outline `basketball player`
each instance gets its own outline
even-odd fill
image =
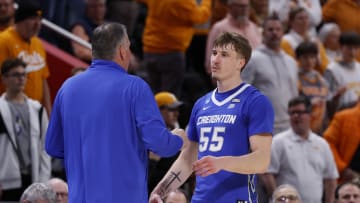
[[[257,197],[255,189],[255,173],[262,173],[266,171],[270,161],[270,156],[274,115],[271,103],[262,93],[252,86],[243,82],[241,78],[241,72],[251,56],[251,48],[248,41],[239,34],[224,32],[214,42],[211,58],[211,75],[217,82],[217,88],[199,99],[194,105],[188,127],[189,146],[183,150],[178,158],[165,176],[156,187],[150,197],[150,202],[160,202],[171,191],[179,187],[194,171],[196,175],[196,184],[194,194],[191,201],[193,203],[224,202],[239,203],[257,203]]]

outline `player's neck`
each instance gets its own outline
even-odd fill
[[[239,86],[243,81],[242,82],[241,78],[229,78],[231,79],[223,80],[218,80],[217,82],[217,86],[218,92],[225,92],[235,88]]]

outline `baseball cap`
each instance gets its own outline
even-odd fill
[[[15,12],[15,23],[18,22],[22,21],[30,17],[39,16],[41,17],[42,15],[42,10],[38,1],[36,0],[22,0],[17,2],[17,8]]]
[[[169,92],[160,92],[155,95],[155,99],[159,108],[164,107],[171,108],[169,109],[174,109],[180,107],[182,104],[183,106],[183,102],[179,101],[174,94],[173,94]]]

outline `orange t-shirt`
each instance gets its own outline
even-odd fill
[[[32,37],[29,42],[24,41],[13,27],[11,27],[0,33],[0,64],[8,58],[13,58],[17,57],[22,59],[27,65],[26,69],[27,75],[27,79],[24,91],[27,96],[40,102],[42,101],[43,97],[43,80],[49,77],[49,71],[48,67],[46,63],[46,54],[43,45],[38,37]],[[0,90],[1,94],[5,90],[4,86],[1,83]]]
[[[158,0],[137,0],[146,4],[148,8],[148,12],[143,35],[143,48],[146,53],[165,53],[177,51],[180,52],[185,52],[189,45],[195,31],[194,28],[195,25],[205,23],[209,20],[211,12],[211,0],[204,0],[198,5],[195,0],[174,0],[170,1]]]

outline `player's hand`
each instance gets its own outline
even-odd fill
[[[206,156],[196,161],[193,165],[193,169],[196,175],[204,177],[218,172],[222,169],[221,166],[220,160],[218,157],[210,156]]]
[[[189,145],[189,141],[187,135],[183,129],[175,128],[177,129],[175,129],[171,131],[172,133],[173,134],[174,134],[182,138],[183,141],[183,145],[181,149],[182,150],[188,147]]]
[[[149,203],[163,203],[163,202],[161,198],[158,194],[151,194],[149,199]]]

